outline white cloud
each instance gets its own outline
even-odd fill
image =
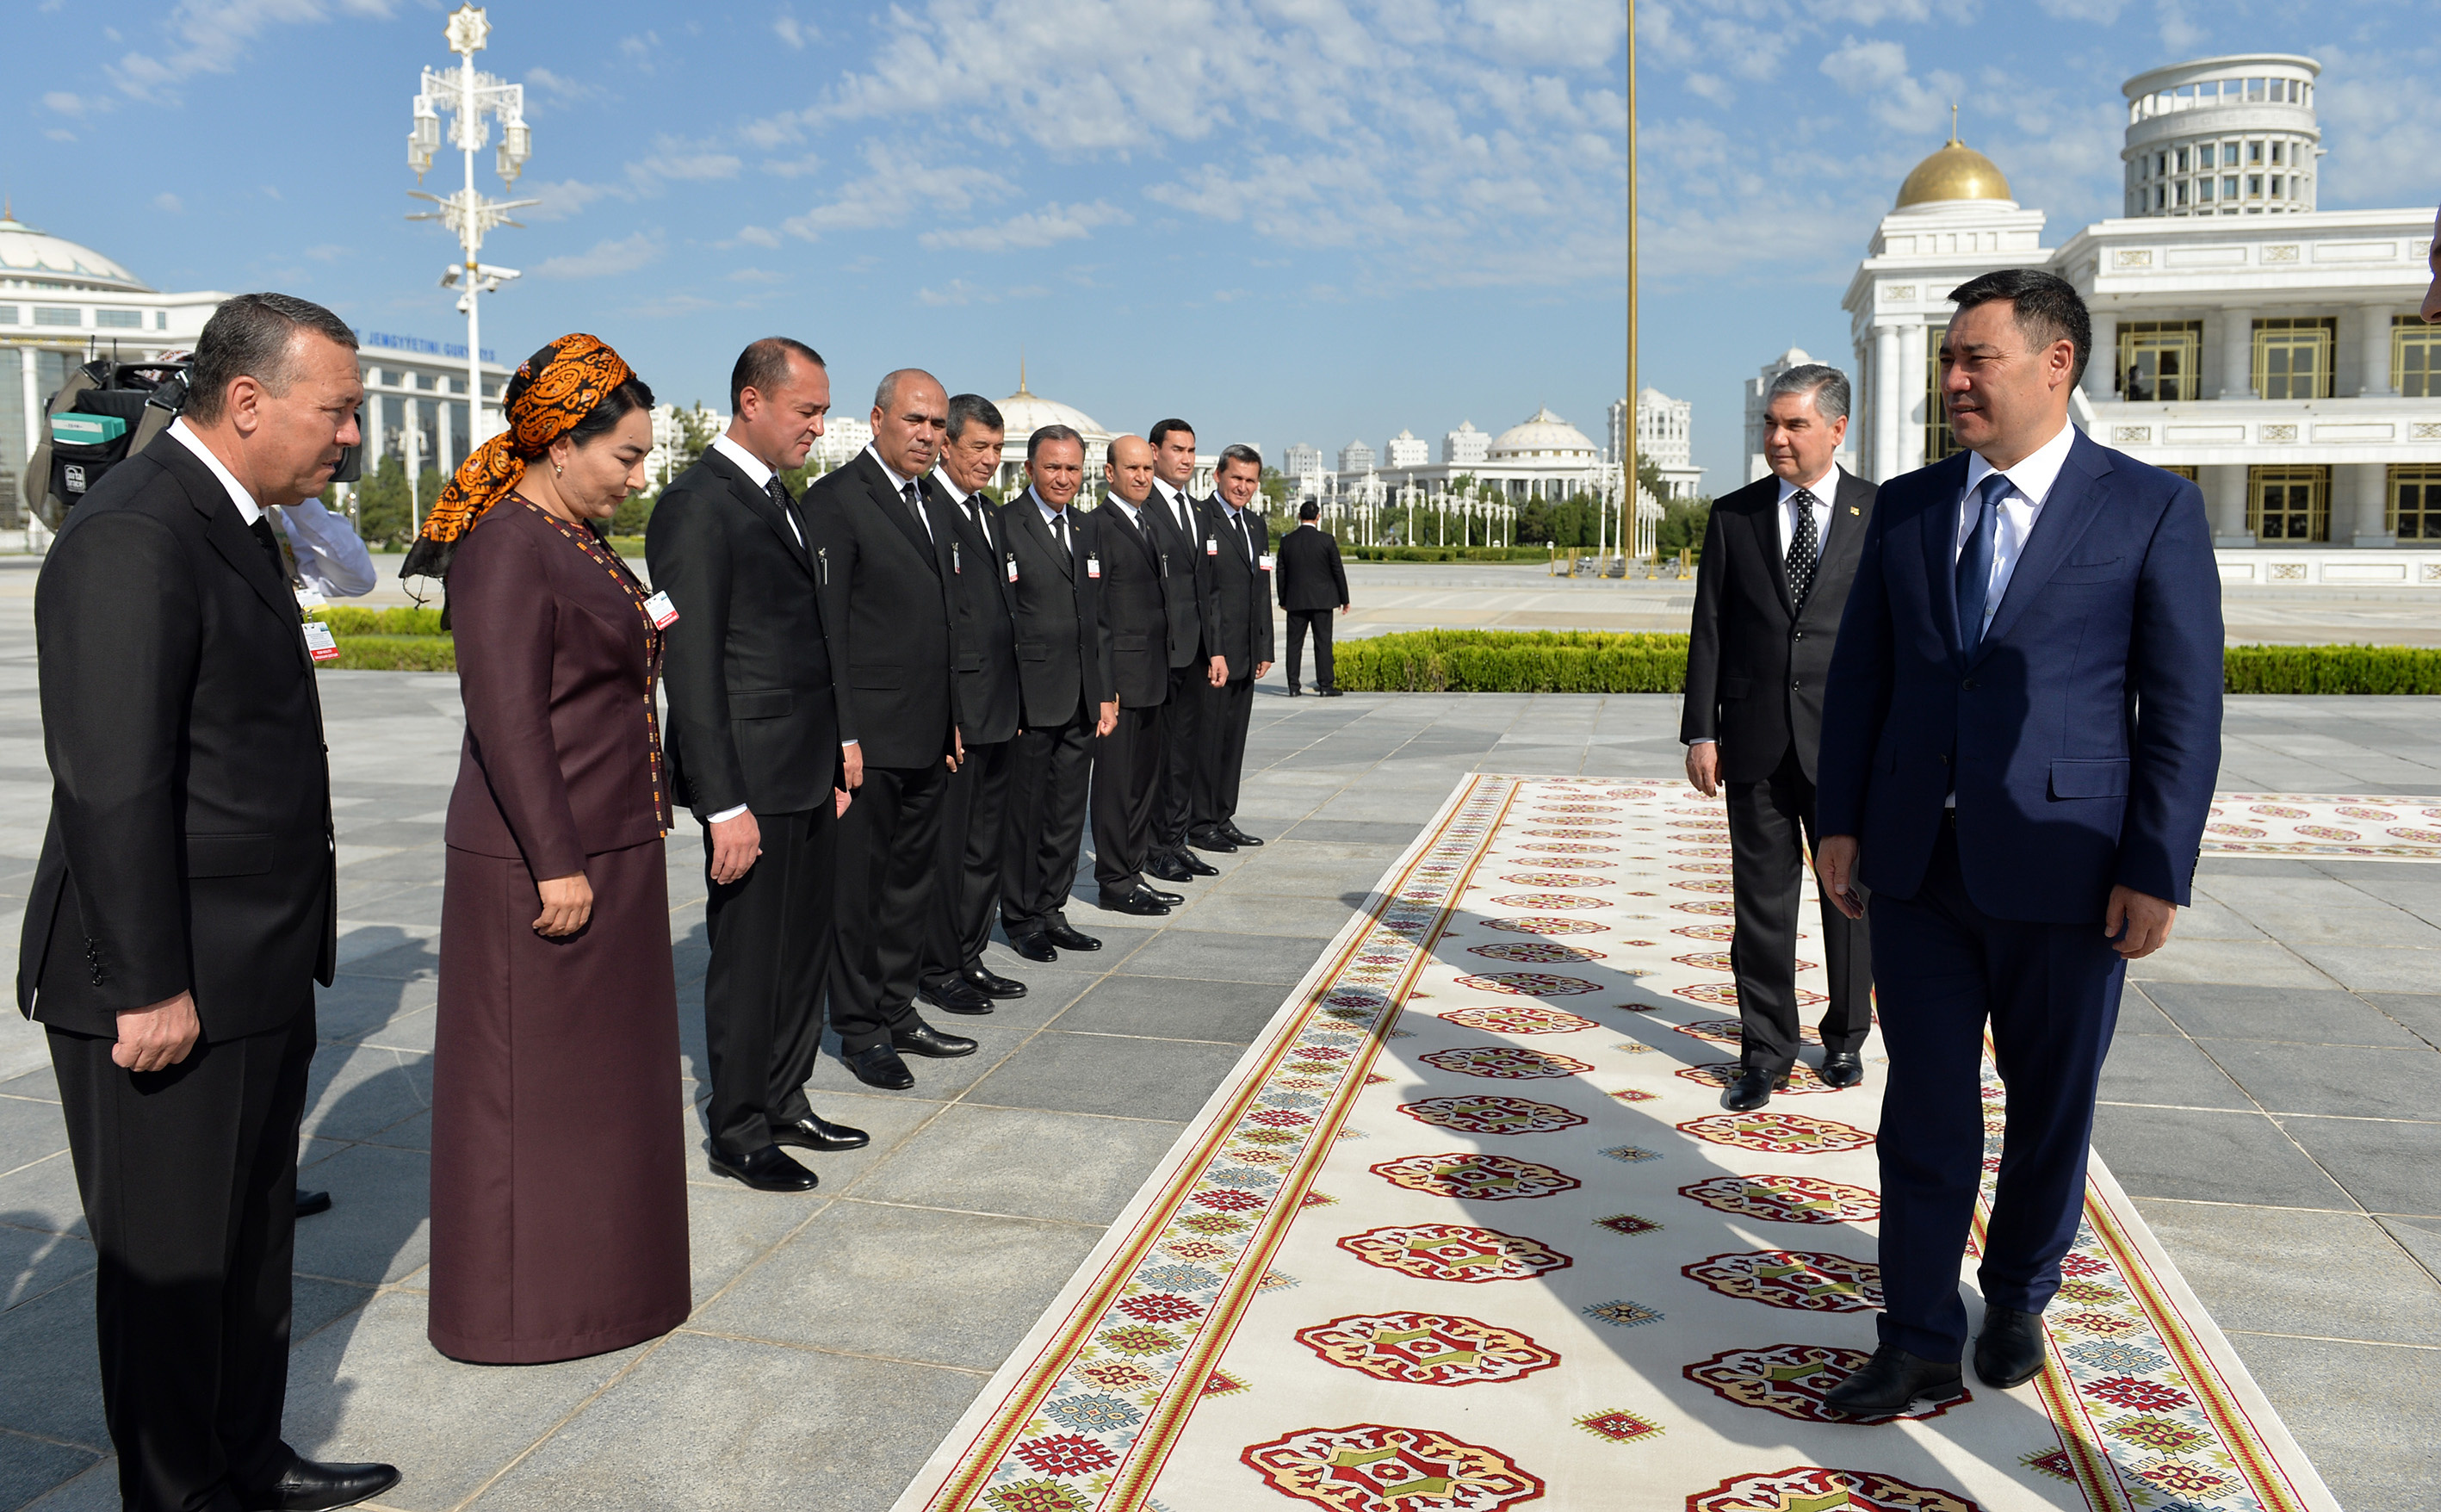
[[[537,277],[548,279],[577,279],[615,276],[636,272],[660,261],[665,250],[661,236],[658,231],[638,231],[625,238],[601,241],[585,253],[548,259],[534,271]]]
[[[129,51],[106,70],[119,89],[131,97],[155,103],[176,103],[178,84],[200,73],[230,73],[244,56],[254,39],[274,26],[329,22],[335,18],[387,19],[394,12],[394,0],[178,0],[161,25],[166,36],[158,52]]]
[[[997,303],[1011,299],[1027,299],[1044,297],[1050,291],[1040,285],[1023,285],[996,290],[980,287],[961,279],[953,279],[941,288],[926,287],[917,289],[915,297],[919,303],[935,308]]]
[[[913,160],[910,152],[876,141],[867,143],[864,153],[869,172],[843,185],[837,198],[783,223],[785,231],[813,241],[829,231],[862,230],[901,225],[922,209],[951,215],[962,214],[978,205],[1005,199],[1014,189],[1005,173],[962,164],[933,168]]]
[[[326,243],[305,248],[304,256],[316,261],[327,262],[335,261],[350,255],[353,249],[342,245]]]
[[[959,229],[925,232],[916,239],[926,248],[995,252],[1015,248],[1038,248],[1090,236],[1094,228],[1109,224],[1130,224],[1133,218],[1125,211],[1099,201],[1090,205],[1064,206],[1055,203],[1004,220]]]
[[[2035,0],[2045,13],[2059,19],[2106,27],[2115,25],[2125,5],[2125,0]]]
[[[771,24],[773,32],[783,43],[793,50],[802,50],[811,42],[819,40],[820,33],[812,24],[800,22],[790,14],[784,12],[774,18]]]
[[[83,96],[68,91],[51,91],[42,97],[44,105],[54,113],[80,120],[90,115],[105,113],[115,108],[115,101],[101,96]]]
[[[759,166],[763,172],[781,178],[793,178],[809,175],[821,171],[825,165],[823,159],[817,154],[807,153],[792,160],[766,160]]]
[[[735,178],[743,166],[739,157],[664,135],[656,139],[654,152],[644,158],[628,163],[624,169],[631,184],[641,192],[655,193],[667,182],[711,182]]]
[[[782,243],[780,236],[775,232],[762,226],[750,225],[741,228],[733,239],[737,243],[768,249],[777,249]]]
[[[1909,70],[1905,45],[1888,40],[1859,41],[1851,37],[1820,62],[1820,71],[1852,95],[1866,97],[1871,113],[1879,122],[1894,130],[1930,130],[1945,123],[1948,104],[1961,97],[1963,81],[1955,74],[1937,69],[1920,81]]]
[[[595,101],[608,98],[608,91],[598,84],[581,81],[557,73],[546,67],[536,66],[527,71],[523,79],[530,91],[537,92],[559,103],[572,104]]]
[[[736,270],[726,276],[730,281],[750,283],[773,284],[785,281],[786,276],[780,273],[755,267],[748,267]]]
[[[542,203],[518,212],[519,219],[531,224],[547,224],[568,220],[581,213],[593,203],[606,198],[633,201],[636,193],[626,186],[591,184],[572,179],[521,187],[521,197],[538,198]]]
[[[152,202],[155,208],[169,214],[178,214],[183,212],[184,205],[179,195],[165,191],[154,196]]]

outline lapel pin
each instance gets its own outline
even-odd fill
[[[1859,508],[1854,506],[1848,507],[1848,513],[1853,515],[1861,513]]]

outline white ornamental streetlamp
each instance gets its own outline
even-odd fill
[[[449,140],[463,151],[464,186],[447,198],[416,190],[409,193],[438,205],[438,210],[409,215],[410,220],[439,220],[458,235],[464,252],[464,262],[451,264],[440,280],[442,288],[464,287],[456,308],[466,315],[470,448],[488,439],[483,405],[478,296],[496,292],[521,273],[514,268],[480,265],[478,255],[485,232],[498,225],[519,225],[506,212],[541,202],[537,199],[493,201],[479,194],[475,186],[475,153],[488,142],[487,116],[498,116],[502,129],[495,168],[504,183],[515,183],[531,153],[531,132],[522,119],[523,88],[474,68],[473,55],[485,47],[490,27],[483,9],[463,3],[445,24],[448,47],[461,58],[459,65],[450,71],[423,70],[421,90],[414,99],[407,160],[421,181],[440,146],[440,113],[453,112]]]

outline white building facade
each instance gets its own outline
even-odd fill
[[[1845,294],[1860,382],[1855,441],[1863,477],[1885,480],[1956,451],[1937,393],[1937,353],[1955,286],[1995,267],[2046,266],[2075,285],[2092,311],[2095,346],[2071,415],[2096,440],[2198,482],[2219,548],[2441,548],[2441,331],[2417,317],[2433,223],[2430,208],[2322,212],[2316,206],[2315,62],[2283,55],[2237,55],[2158,69],[2127,81],[2127,216],[2097,223],[2046,249],[2043,212],[2016,206],[1998,167],[1954,139],[1911,172]],[[2408,566],[2441,585],[2441,561]]]
[[[1639,459],[1651,459],[1660,471],[1662,498],[1691,497],[1700,494],[1704,469],[1691,464],[1691,402],[1673,399],[1655,388],[1646,387],[1636,395],[1636,453]]]

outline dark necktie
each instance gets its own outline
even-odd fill
[[[1240,541],[1241,550],[1250,567],[1254,565],[1255,555],[1251,543],[1251,537],[1244,513],[1240,510],[1235,516],[1234,523]]]
[[[792,529],[800,545],[804,546],[804,533],[794,500],[784,482],[775,475],[767,480],[765,489]]]
[[[1794,609],[1800,614],[1808,599],[1818,564],[1819,545],[1818,529],[1814,511],[1817,500],[1810,491],[1800,487],[1791,497],[1796,511],[1794,527],[1785,563]]]
[[[1977,513],[1972,531],[1955,565],[1960,650],[1971,653],[1979,645],[1983,634],[1990,581],[1997,542],[1998,504],[2012,487],[2006,475],[1995,472],[1985,477],[1976,494]]]
[[[1192,544],[1195,533],[1191,522],[1187,496],[1182,489],[1173,495],[1173,502],[1182,537]]]
[[[902,486],[902,495],[910,513],[921,533],[929,540],[931,532],[923,513],[918,488],[915,482],[910,480]]]
[[[279,543],[267,515],[259,513],[248,529],[267,555],[274,576],[284,582],[289,578]]]
[[[1054,534],[1062,556],[1073,559],[1073,550],[1070,541],[1063,509],[1055,513],[1053,520]]]

